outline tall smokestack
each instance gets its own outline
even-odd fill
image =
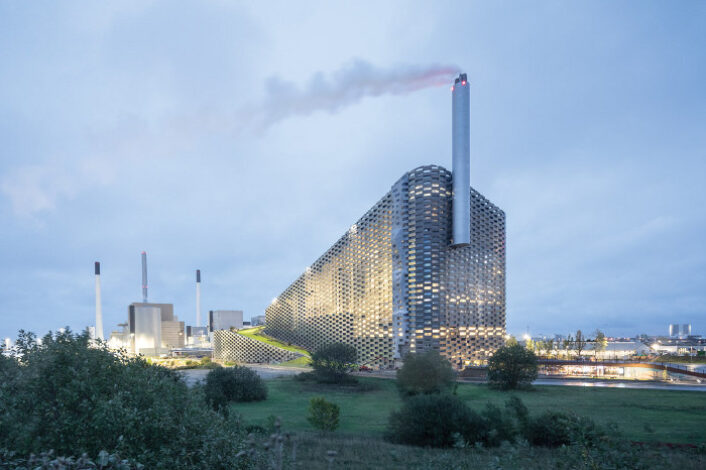
[[[196,326],[199,327],[201,326],[201,308],[200,304],[201,296],[201,275],[200,270],[196,270]]]
[[[101,294],[100,271],[100,262],[95,261],[95,299],[96,303],[95,312],[96,317],[95,322],[95,337],[100,340],[104,340],[102,315]]]
[[[466,74],[462,73],[455,80],[452,90],[452,187],[453,191],[452,208],[452,245],[457,247],[470,245],[470,87]]]
[[[148,288],[147,273],[147,269],[146,252],[142,251],[141,255],[142,267],[142,291],[143,303],[148,303]]]

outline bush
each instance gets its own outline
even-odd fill
[[[28,458],[18,457],[11,452],[0,450],[0,469],[24,469],[61,470],[81,470],[99,468],[102,470],[133,470],[142,469],[141,465],[122,458],[116,454],[109,454],[103,450],[95,460],[84,455],[78,458],[56,456],[53,451],[43,452],[39,455],[32,455]]]
[[[324,431],[334,431],[339,426],[339,417],[340,409],[338,405],[334,403],[328,402],[322,397],[314,397],[310,399],[309,416],[307,419],[311,425],[317,429]]]
[[[484,441],[488,432],[486,424],[480,415],[472,410],[454,395],[418,395],[412,397],[404,403],[401,410],[390,415],[386,436],[388,440],[396,443],[419,446],[444,447],[450,447],[458,444],[459,439],[471,444]]]
[[[206,398],[214,409],[220,409],[226,406],[230,402],[244,402],[265,400],[267,397],[267,389],[264,382],[255,371],[243,366],[235,366],[231,368],[217,368],[212,370],[207,375],[204,387]]]
[[[130,357],[126,353],[109,351],[104,344],[94,344],[85,333],[77,336],[68,329],[62,333],[45,335],[41,345],[36,342],[33,334],[21,332],[17,344],[17,356],[1,367],[13,370],[3,375],[9,380],[0,381],[0,448],[13,450],[17,459],[53,449],[57,456],[98,456],[102,450],[142,464],[149,468],[238,468],[246,462],[236,456],[242,447],[243,436],[236,420],[226,418],[204,406],[204,396],[200,389],[189,389],[178,374],[163,367],[151,366],[142,358]]]
[[[538,416],[530,419],[526,430],[526,438],[533,445],[551,447],[573,444],[594,445],[604,434],[590,418],[580,417],[573,415],[559,412],[547,411]]]
[[[488,403],[485,408],[481,413],[483,419],[485,424],[486,434],[484,437],[484,444],[490,447],[498,446],[505,442],[514,442],[518,431],[515,421],[498,407],[492,404]]]
[[[536,355],[531,351],[518,344],[500,347],[488,361],[488,378],[491,385],[497,388],[506,390],[527,387],[536,379],[538,368]]]
[[[321,347],[312,354],[311,363],[315,375],[318,381],[324,383],[342,383],[356,381],[348,374],[354,369],[357,358],[357,353],[355,347],[342,343],[332,343]]]
[[[456,374],[450,363],[435,350],[430,350],[423,353],[415,354],[408,354],[405,358],[403,366],[397,372],[397,385],[399,390],[402,395],[411,395],[437,393],[450,390],[454,383]]]
[[[530,420],[527,432],[527,439],[533,445],[538,445],[550,447],[557,447],[563,445],[567,445],[571,443],[571,428],[572,424],[568,415],[558,412],[548,411]]]

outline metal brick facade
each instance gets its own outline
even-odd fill
[[[437,349],[457,367],[485,360],[505,339],[505,214],[471,188],[471,246],[451,248],[451,173],[439,166],[423,166],[407,173],[393,185],[392,189],[266,309],[266,333],[272,336],[312,350],[323,344],[339,341],[356,346],[360,361],[371,361],[382,366],[389,365],[409,352]]]

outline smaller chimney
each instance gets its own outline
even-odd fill
[[[141,255],[142,267],[142,291],[143,303],[148,303],[148,290],[147,271],[147,267],[146,252],[142,251]]]
[[[200,305],[201,291],[201,275],[200,270],[197,269],[196,272],[196,326],[199,327],[201,326],[201,309]]]
[[[96,317],[95,322],[95,337],[100,340],[104,340],[102,315],[101,294],[100,271],[100,262],[95,262],[94,269],[95,267],[95,302],[96,300],[95,313]]]

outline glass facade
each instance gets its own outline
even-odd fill
[[[505,341],[505,214],[471,188],[471,246],[451,247],[452,221],[451,208],[452,200],[451,173],[440,166],[423,166],[407,173],[394,184],[391,190],[293,283],[266,310],[266,332],[276,338],[313,350],[321,345],[333,342],[342,342],[356,346],[360,361],[386,367],[410,352],[437,349],[458,368],[483,361]]]

